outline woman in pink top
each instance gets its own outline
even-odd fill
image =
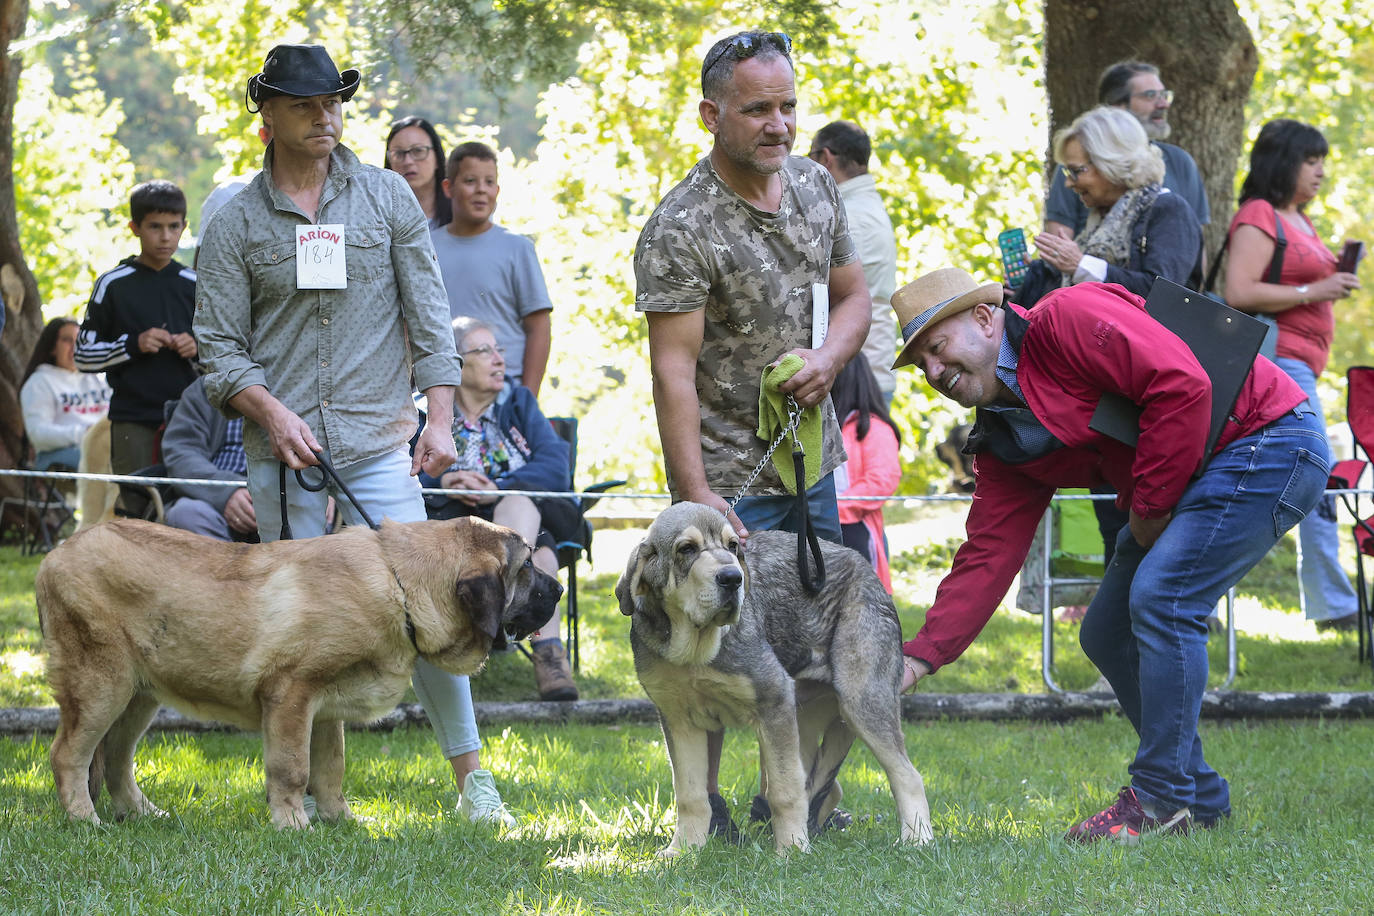
[[[1250,171],[1240,191],[1240,207],[1231,223],[1225,290],[1226,302],[1240,310],[1276,318],[1278,333],[1275,362],[1303,388],[1318,416],[1324,416],[1317,394],[1316,379],[1326,367],[1335,327],[1333,301],[1347,298],[1360,284],[1354,273],[1336,272],[1337,259],[1324,244],[1304,211],[1321,187],[1328,144],[1317,128],[1282,118],[1263,125],[1250,154]],[[1299,525],[1299,566],[1305,615],[1317,623],[1318,629],[1352,629],[1356,622],[1357,598],[1338,559],[1339,530],[1330,498]],[[1282,260],[1276,283],[1271,275],[1275,260]],[[1281,255],[1275,257],[1279,238],[1285,239]]]
[[[859,352],[837,376],[831,390],[836,416],[840,419],[847,462],[834,472],[844,544],[868,557],[889,595],[892,591],[884,530],[883,501],[847,501],[846,497],[890,496],[895,492],[901,477],[899,454],[899,436],[885,407],[868,363],[863,354]]]

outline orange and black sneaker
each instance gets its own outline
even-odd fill
[[[1146,811],[1130,786],[1122,788],[1115,803],[1106,809],[1070,829],[1065,836],[1066,840],[1084,843],[1107,841],[1130,845],[1138,843],[1143,835],[1189,834],[1192,823],[1191,811],[1185,807],[1165,817],[1159,817]]]

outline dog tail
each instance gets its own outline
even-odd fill
[[[92,757],[88,775],[88,791],[93,805],[98,801],[101,788],[105,782],[105,739],[102,739],[96,747]]]

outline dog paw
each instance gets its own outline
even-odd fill
[[[927,822],[922,822],[914,826],[904,825],[897,845],[913,845],[918,846],[925,845],[933,841],[933,831],[931,825]]]
[[[293,829],[311,829],[310,821],[303,807],[298,806],[294,808],[284,808],[273,810],[271,816],[272,825],[280,830]]]

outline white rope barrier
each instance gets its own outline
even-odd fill
[[[81,480],[131,484],[143,486],[184,485],[237,488],[246,486],[246,481],[142,476],[14,469],[0,469],[0,476],[39,478],[76,481]],[[487,490],[422,488],[424,495],[507,495],[514,492],[531,497],[565,497],[604,500],[642,500],[669,501],[672,496],[662,492]],[[973,494],[930,494],[926,495],[859,496],[839,496],[840,502],[878,502],[905,505],[945,502],[971,502]],[[1094,501],[1115,500],[1115,494],[1055,494],[1054,501]],[[1326,495],[1374,495],[1374,488],[1326,489]]]

